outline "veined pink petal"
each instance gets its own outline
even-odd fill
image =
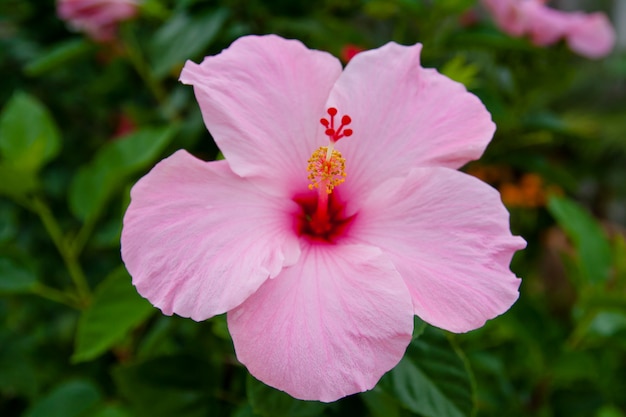
[[[299,399],[329,402],[345,396],[372,388],[382,375],[398,363],[411,339],[413,316],[411,301],[407,289],[391,262],[376,248],[359,245],[313,245],[304,249],[298,264],[283,270],[279,276],[266,282],[260,289],[236,309],[228,313],[228,323],[238,358],[256,378]]]
[[[354,195],[363,195],[365,191],[382,183],[392,177],[406,175],[411,168],[418,166],[442,166],[457,168],[469,161],[480,157],[495,131],[495,127],[487,110],[477,97],[467,91],[464,86],[440,74],[435,69],[425,69],[420,66],[421,45],[403,46],[393,43],[389,43],[378,49],[360,53],[350,61],[331,93],[329,104],[351,116],[353,135],[337,142],[336,148],[342,152],[346,160],[347,179],[343,187]]]
[[[282,192],[289,195],[307,188],[306,162],[314,150],[327,143],[327,138],[323,135],[320,120],[326,113],[325,105],[329,92],[342,70],[340,62],[333,56],[325,52],[309,50],[300,42],[271,35],[261,37],[249,36],[238,39],[227,49],[215,56],[207,57],[200,65],[187,61],[180,78],[183,83],[193,85],[206,124],[234,172],[245,177],[262,177],[272,184],[269,191]]]
[[[225,161],[207,163],[193,157],[183,150],[160,162],[134,186],[131,192],[131,203],[125,215],[122,236],[122,257],[139,293],[169,316],[173,313],[199,321],[227,311],[239,305],[268,278],[276,276],[284,266],[295,263],[299,255],[299,244],[294,233],[290,214],[294,209],[294,203],[289,200],[270,197],[261,192],[250,182],[235,175]]]
[[[432,325],[454,332],[465,332],[482,326],[485,321],[505,312],[517,299],[520,281],[508,268],[514,252],[526,246],[522,238],[510,235],[508,213],[500,201],[498,192],[475,178],[447,168],[420,168],[412,171],[407,177],[390,180],[372,193],[353,223],[351,234],[357,242],[378,246],[391,259],[403,278],[412,296],[415,314]]]
[[[611,23],[605,14],[601,13],[593,13],[588,15],[580,14],[575,15],[566,37],[569,48],[575,52],[585,57],[595,59],[603,57],[609,54],[615,45],[616,35]]]

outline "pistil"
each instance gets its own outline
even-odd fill
[[[329,202],[329,196],[332,192],[334,188],[344,182],[346,177],[345,166],[345,160],[339,151],[334,148],[334,144],[342,138],[352,136],[353,130],[344,128],[351,123],[351,119],[348,115],[344,115],[341,119],[341,123],[337,128],[335,125],[335,118],[337,111],[334,107],[327,110],[330,119],[322,118],[319,122],[326,128],[325,133],[329,138],[329,145],[318,148],[312,155],[308,162],[307,170],[309,173],[308,178],[311,182],[309,189],[318,189],[317,209],[310,219],[311,228],[317,233],[322,234],[327,233],[330,227]]]
[[[330,218],[328,210],[329,202],[329,194],[323,188],[319,188],[318,193],[317,206],[316,210],[311,219],[310,225],[313,230],[317,235],[321,235],[325,234],[330,230],[331,226]]]

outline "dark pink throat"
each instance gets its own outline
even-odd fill
[[[344,204],[337,193],[328,194],[328,206],[326,212],[321,214],[318,205],[318,193],[307,193],[297,196],[293,199],[299,206],[299,211],[295,217],[295,230],[298,235],[311,241],[311,242],[336,244],[343,237],[345,237],[356,215],[346,216],[345,213]]]

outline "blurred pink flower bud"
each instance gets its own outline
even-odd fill
[[[138,13],[138,0],[57,0],[57,13],[60,18],[68,23],[72,29],[86,33],[92,39],[99,42],[105,42],[114,40],[116,36],[117,24],[122,21],[133,18]]]
[[[471,27],[475,25],[479,22],[479,17],[477,11],[474,9],[469,9],[460,15],[458,20],[460,25],[465,28]]]
[[[113,135],[112,139],[118,139],[132,133],[137,130],[137,126],[134,120],[130,116],[125,113],[120,113],[117,119],[117,124],[116,129]]]
[[[482,0],[483,5],[492,15],[497,26],[503,31],[512,36],[519,37],[527,35],[536,46],[545,46],[553,44],[561,40],[565,40],[572,51],[588,58],[600,58],[609,54],[615,43],[615,32],[607,16],[600,12],[589,14],[581,12],[566,12],[550,8],[545,5],[545,0]]]
[[[606,15],[602,13],[582,14],[582,13],[571,18],[577,22],[570,26],[566,37],[569,48],[580,55],[593,59],[600,58],[609,54],[615,45],[616,37],[615,31]]]
[[[340,58],[344,63],[348,63],[355,55],[365,50],[361,47],[357,45],[351,44],[345,44],[341,49],[340,54]]]

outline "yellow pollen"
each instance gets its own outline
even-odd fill
[[[331,194],[334,188],[345,181],[346,174],[345,169],[345,161],[340,152],[334,149],[324,146],[317,149],[312,155],[308,161],[307,171],[309,172],[308,178],[311,182],[308,189],[318,189],[321,187],[325,187],[327,193]]]

